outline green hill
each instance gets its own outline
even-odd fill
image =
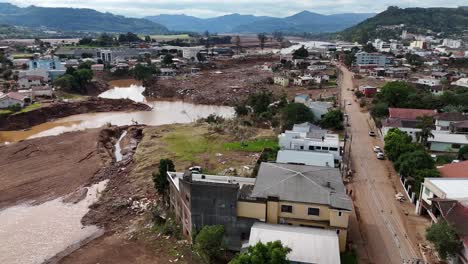
[[[110,13],[103,13],[90,9],[62,8],[50,8],[31,6],[23,8],[7,3],[0,3],[0,24],[37,28],[44,28],[52,30],[71,31],[106,32],[131,32],[140,33],[161,34],[169,32],[167,28],[154,22],[144,19],[130,18],[114,15]]]
[[[412,33],[426,33],[429,31],[440,33],[444,36],[455,36],[460,37],[462,32],[468,30],[468,8],[407,8],[389,7],[387,10],[379,14],[341,32],[337,34],[338,38],[343,40],[364,43],[371,39],[379,38],[384,39],[396,38],[401,35],[403,29],[407,30]],[[404,24],[402,27],[397,26]]]

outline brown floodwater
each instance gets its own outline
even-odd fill
[[[147,102],[141,94],[145,89],[141,86],[132,85],[132,86],[124,88],[117,87],[103,93],[100,97],[116,99],[119,98],[129,98],[141,102],[145,102],[153,108],[151,111],[115,112],[94,113],[75,115],[59,119],[39,125],[25,131],[0,131],[0,142],[15,142],[26,139],[33,138],[58,135],[63,133],[101,127],[109,123],[120,126],[136,124],[143,124],[153,126],[178,123],[190,123],[213,114],[219,115],[227,118],[234,116],[234,110],[232,107],[194,104],[181,101],[157,101]]]

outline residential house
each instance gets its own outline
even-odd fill
[[[309,126],[305,131],[302,127],[293,127],[293,130],[287,130],[283,133],[278,136],[279,140],[279,146],[282,150],[309,151],[313,152],[322,153],[333,154],[335,162],[336,163],[342,160],[342,144],[337,134],[331,134],[326,131],[327,130],[317,129],[313,126]],[[330,163],[329,166],[333,166]]]
[[[413,140],[416,140],[416,133],[422,129],[418,128],[420,122],[417,117],[428,116],[433,117],[438,113],[434,110],[420,109],[398,108],[389,108],[389,117],[382,121],[382,132],[385,137],[389,130],[393,128],[397,128],[407,133],[412,136]]]
[[[237,213],[238,217],[263,219],[267,224],[280,224],[332,230],[338,235],[340,252],[345,251],[349,216],[352,211],[352,201],[347,195],[339,169],[313,166],[272,163],[261,163],[254,187],[249,195],[239,201],[237,205]]]
[[[461,39],[444,39],[442,43],[442,46],[445,46],[453,49],[457,49],[461,47],[463,43]]]
[[[441,81],[439,79],[431,78],[418,78],[416,82],[416,83],[429,86],[439,86],[441,85]]]
[[[191,60],[198,61],[198,53],[205,49],[203,46],[198,46],[200,47],[182,47],[182,57],[186,59]]]
[[[0,95],[0,109],[3,109],[11,107],[17,105],[24,107],[25,103],[25,96],[24,96],[19,93],[15,92],[11,92],[9,93]]]
[[[332,109],[333,109],[333,105],[331,102],[313,101],[309,101],[307,105],[310,108],[316,119],[317,120],[321,120],[322,117],[326,114]]]
[[[17,80],[18,86],[22,89],[29,89],[34,86],[40,86],[44,84],[44,77],[40,76],[28,75],[21,78]]]
[[[285,76],[281,75],[283,76],[274,76],[274,84],[279,85],[285,87],[289,86],[289,81],[290,83],[289,77]]]
[[[259,242],[265,243],[277,241],[279,240],[285,246],[286,246],[292,250],[287,256],[287,258],[290,263],[312,264],[318,263],[323,264],[340,264],[339,243],[338,235],[333,230],[329,230],[296,226],[268,224],[257,222],[252,227],[248,245],[253,246]]]
[[[451,85],[464,87],[468,87],[468,78],[460,78],[460,79],[456,81],[451,83]]]
[[[366,97],[373,97],[377,92],[377,87],[372,86],[368,85],[362,85],[364,86],[359,86],[359,91],[363,93]]]
[[[162,77],[175,77],[177,75],[177,71],[175,69],[169,68],[161,68],[160,71],[159,75]]]
[[[91,70],[96,73],[97,72],[103,72],[104,70],[104,64],[95,64],[91,65]]]
[[[321,73],[314,75],[314,82],[318,84],[325,83],[323,82],[328,82],[330,79],[329,75]]]
[[[335,164],[335,159],[333,154],[329,153],[324,153],[312,151],[289,150],[283,149],[285,150],[279,150],[277,156],[276,163],[294,164],[305,165],[327,167],[335,167],[339,165],[339,163]]]
[[[322,71],[327,69],[327,65],[326,64],[316,63],[318,64],[313,64],[307,67],[308,70],[313,71]]]
[[[467,134],[468,134],[468,120],[464,120],[466,121],[455,122],[450,125],[450,130],[452,133]]]
[[[445,131],[449,132],[452,124],[463,121],[468,120],[468,116],[466,116],[460,113],[456,112],[451,112],[447,113],[441,113],[436,115],[435,118],[435,122],[436,130],[439,131]]]
[[[294,101],[296,103],[307,104],[309,102],[310,98],[308,95],[296,95]]]
[[[297,78],[295,78],[293,83],[294,83],[295,86],[303,86],[312,84],[314,82],[315,78],[310,75],[304,75],[306,76],[301,76]]]
[[[38,76],[43,77],[43,81],[45,82],[49,82],[50,80],[49,74],[49,70],[44,69],[40,68],[35,68],[37,69],[26,70],[22,70],[18,71],[18,79],[20,79],[27,76]]]
[[[445,86],[438,85],[440,86],[431,86],[429,87],[429,91],[435,96],[439,96],[444,94],[446,90],[444,87]]]
[[[31,91],[32,99],[38,97],[46,97],[50,98],[53,97],[53,91],[51,86],[47,85],[43,86],[35,86],[31,87]]]
[[[428,142],[430,151],[435,152],[445,152],[458,153],[461,148],[468,145],[468,134],[443,133],[433,131],[433,137],[428,137]]]

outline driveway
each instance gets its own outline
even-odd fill
[[[395,194],[399,192],[405,193],[390,162],[377,159],[372,146],[380,146],[383,150],[383,140],[378,136],[374,138],[367,135],[370,130],[376,131],[374,124],[367,112],[361,111],[358,103],[354,101],[353,93],[347,89],[353,89],[352,73],[343,67],[340,81],[342,95],[341,99],[349,118],[350,126],[348,130],[350,138],[351,149],[350,154],[354,174],[348,188],[353,191],[351,195],[354,201],[355,214],[350,221],[350,240],[356,245],[360,263],[392,263],[399,264],[421,258],[417,243],[421,243],[424,239],[424,230],[429,221],[414,214],[415,206],[407,201],[401,203],[395,200]]]

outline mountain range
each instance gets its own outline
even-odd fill
[[[441,33],[441,36],[459,38],[468,28],[468,8],[464,7],[454,8],[400,8],[392,6],[385,11],[356,25],[336,34],[337,38],[349,41],[364,43],[371,39],[380,38],[386,40],[399,37],[404,29],[412,33],[421,34],[425,34],[429,31]]]
[[[129,32],[155,34],[161,34],[170,32],[167,28],[157,23],[145,19],[131,18],[110,14],[112,13],[103,13],[90,9],[64,8],[54,8],[31,6],[23,8],[7,3],[0,3],[0,24],[37,28],[42,27],[50,30],[71,31],[104,32]]]
[[[311,33],[336,32],[357,24],[362,21],[375,15],[372,13],[350,13],[330,15],[324,15],[307,11],[303,11],[294,15],[283,18],[235,14],[226,15],[217,17],[204,19],[186,15],[161,15],[144,17],[147,19],[165,26],[170,30],[177,31],[183,31],[202,32],[206,31],[220,33],[260,33],[264,32],[269,33],[276,31],[292,33],[302,33],[306,32]]]

